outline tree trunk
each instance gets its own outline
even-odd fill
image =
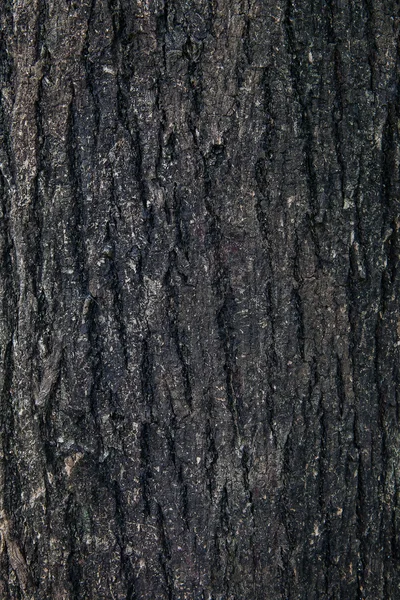
[[[1,197],[0,408],[0,597],[5,600],[185,600],[400,599],[400,454],[399,169],[399,1],[392,0],[65,0],[3,0],[0,4],[0,193]]]

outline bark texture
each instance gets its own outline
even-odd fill
[[[400,217],[399,172],[399,1],[385,0],[1,0],[0,5],[0,278],[0,597],[4,600],[189,600],[400,599],[400,446],[399,423],[400,336],[399,287]]]

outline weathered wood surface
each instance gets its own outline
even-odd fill
[[[3,0],[0,4],[0,182],[1,202],[0,329],[1,427],[0,464],[0,597],[5,600],[159,600],[400,599],[399,278],[399,3],[393,0],[176,0]]]

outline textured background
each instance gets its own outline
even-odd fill
[[[0,433],[0,596],[2,600],[221,600],[400,599],[399,278],[399,1],[390,0],[13,0],[0,1],[0,281]]]

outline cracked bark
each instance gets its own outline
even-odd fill
[[[28,0],[0,3],[0,253],[0,533],[0,595],[4,600],[163,599],[347,599],[400,597],[399,492],[399,225],[399,4],[393,0],[335,1],[150,0]]]

